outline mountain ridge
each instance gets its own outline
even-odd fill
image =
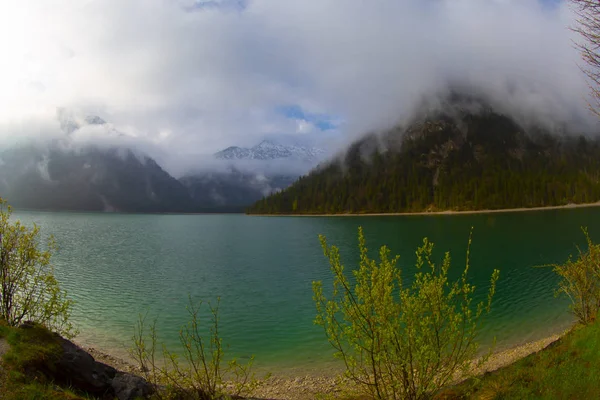
[[[258,144],[250,148],[235,146],[231,146],[214,154],[217,159],[228,160],[272,160],[290,158],[309,162],[317,160],[325,154],[325,150],[315,147],[295,145],[284,145],[271,140],[263,140]]]
[[[373,134],[353,143],[342,156],[305,176],[283,191],[264,198],[247,209],[247,213],[278,214],[389,213],[516,208],[596,202],[600,200],[600,140],[580,135],[557,134],[543,127],[524,127],[508,116],[497,112],[484,102],[475,113],[472,108],[440,109],[423,114],[405,126],[398,126],[381,134]]]
[[[135,154],[130,150],[117,148],[101,149],[94,146],[87,146],[76,149],[64,149],[54,144],[42,149],[35,146],[25,146],[1,153],[4,174],[0,178],[0,195],[16,208],[46,210],[148,212],[193,212],[194,208],[191,200],[184,186],[160,167],[153,159]]]
[[[223,163],[233,162],[224,169],[222,165],[177,179],[165,171],[152,157],[128,147],[126,142],[119,141],[124,135],[108,122],[96,115],[79,116],[60,108],[57,112],[57,119],[65,135],[40,144],[22,144],[0,151],[0,164],[3,172],[0,176],[0,196],[7,199],[15,208],[46,210],[124,212],[243,212],[244,208],[266,195],[289,186],[298,176],[286,174],[279,168],[277,174],[271,175],[244,169],[244,165],[235,165],[236,160],[218,160]],[[281,158],[283,149],[285,156],[294,156],[292,148],[276,144],[271,141],[263,141],[252,149],[257,154],[264,154],[255,162],[266,163],[281,159],[282,163],[295,162],[295,158]],[[100,146],[91,144],[83,144],[77,136],[77,131],[88,126],[98,129],[115,144],[104,143]]]

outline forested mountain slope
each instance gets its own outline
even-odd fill
[[[490,107],[480,105],[475,108],[465,108],[448,112],[438,112],[416,119],[405,128],[399,127],[378,135],[370,135],[354,144],[339,158],[301,178],[289,188],[261,200],[248,209],[247,213],[378,213],[494,209],[525,207],[536,207],[600,201],[600,141],[593,137],[563,132],[552,132],[531,124],[526,128],[509,117],[493,111]]]

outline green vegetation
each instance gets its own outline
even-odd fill
[[[26,328],[11,327],[3,321],[0,325],[0,346],[7,350],[3,357],[0,369],[0,398],[7,400],[37,399],[42,400],[76,400],[89,398],[68,389],[59,387],[47,378],[43,371],[53,371],[57,368],[55,364],[61,353],[60,345],[57,341],[57,336],[39,324]]]
[[[506,367],[441,392],[435,398],[442,399],[501,399],[506,400],[513,399],[517,400],[526,399],[590,399],[597,398],[600,391],[600,320],[588,326],[579,325],[562,338],[545,349],[522,359]]]
[[[74,330],[69,321],[72,303],[66,296],[55,277],[53,268],[50,262],[52,251],[56,248],[51,237],[48,242],[46,251],[41,249],[38,226],[27,228],[18,221],[11,222],[11,208],[0,197],[0,354],[4,354],[0,371],[0,398],[5,399],[77,399],[82,398],[72,392],[58,387],[48,380],[43,371],[54,371],[61,351],[56,335],[47,330],[52,329],[68,336],[74,334]],[[25,328],[17,327],[26,321],[36,322]]]
[[[247,209],[247,213],[262,214],[380,213],[496,209],[566,205],[570,203],[589,203],[600,201],[600,140],[579,136],[553,136],[539,129],[525,130],[509,118],[489,111],[475,115],[463,113],[459,116],[430,118],[405,128],[398,128],[379,136],[370,136],[352,145],[343,157],[310,173],[285,190],[263,199]]]
[[[561,278],[557,294],[567,295],[571,300],[571,310],[578,319],[579,324],[560,340],[541,351],[516,362],[506,367],[477,379],[473,379],[443,392],[437,397],[446,399],[459,398],[496,399],[548,399],[597,398],[600,391],[600,321],[596,319],[600,306],[600,245],[594,244],[589,237],[587,229],[583,228],[588,247],[587,251],[580,250],[576,261],[571,257],[563,264],[550,265]]]
[[[581,324],[587,324],[596,320],[600,306],[600,245],[593,243],[590,238],[587,229],[583,229],[587,241],[588,249],[586,252],[579,250],[579,257],[574,261],[571,256],[564,264],[557,264],[551,265],[556,273],[562,278],[559,284],[557,294],[563,294],[569,297],[571,301],[571,310]]]
[[[379,250],[380,263],[369,259],[362,229],[359,229],[360,264],[353,274],[354,282],[345,274],[338,248],[334,246],[329,247],[324,237],[319,237],[334,276],[333,289],[330,299],[325,296],[321,282],[314,282],[313,287],[317,311],[316,323],[324,327],[328,340],[337,351],[336,355],[345,362],[347,376],[361,387],[368,396],[377,399],[426,399],[458,376],[468,376],[478,351],[476,339],[478,325],[483,314],[489,312],[499,273],[497,269],[492,274],[487,301],[472,305],[472,298],[475,288],[466,281],[469,268],[469,249],[465,267],[461,277],[455,282],[449,282],[450,256],[447,252],[442,263],[437,266],[432,259],[433,244],[426,239],[417,251],[417,270],[412,285],[408,286],[403,283],[400,269],[396,267],[397,257],[389,259],[389,250],[384,246]]]
[[[69,318],[71,313],[72,301],[67,299],[66,292],[62,290],[54,275],[54,269],[50,262],[52,252],[55,248],[54,240],[50,238],[47,245],[47,250],[40,250],[39,229],[36,225],[31,229],[24,226],[18,221],[10,222],[11,208],[0,197],[0,319],[5,321],[11,326],[16,326],[27,320],[42,324],[62,334],[70,335],[74,333]]]
[[[187,325],[181,328],[179,335],[184,362],[180,361],[176,353],[171,352],[162,344],[162,352],[157,349],[158,339],[154,322],[147,328],[144,317],[140,316],[134,336],[134,346],[130,353],[144,372],[145,378],[157,387],[163,387],[152,397],[159,399],[173,399],[184,398],[192,400],[203,400],[226,399],[248,393],[255,387],[256,381],[251,371],[253,357],[245,364],[241,364],[234,358],[227,361],[219,328],[219,299],[216,306],[208,305],[210,317],[210,327],[208,335],[203,336],[203,328],[200,324],[202,302],[196,305],[190,297],[188,309],[190,319]]]

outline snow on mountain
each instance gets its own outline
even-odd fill
[[[84,118],[85,122],[89,125],[102,125],[106,124],[106,121],[105,121],[101,118],[98,116],[93,115],[89,115]]]
[[[246,148],[234,146],[230,147],[215,154],[215,158],[226,160],[270,160],[290,158],[291,159],[312,162],[317,161],[325,155],[325,150],[314,147],[295,145],[284,145],[268,140],[264,140],[259,144],[251,148]]]
[[[247,159],[251,158],[250,149],[237,147],[238,146],[232,146],[216,153],[215,152],[215,157],[226,160]]]
[[[117,129],[110,123],[109,123],[97,115],[78,115],[64,108],[58,108],[57,113],[57,120],[59,121],[62,131],[68,136],[73,137],[73,136],[81,133],[80,129],[84,128],[101,129],[103,138],[112,137],[123,137],[128,136]]]

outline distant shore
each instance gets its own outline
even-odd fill
[[[461,211],[454,211],[450,210],[444,211],[436,211],[388,213],[330,213],[314,214],[310,213],[302,214],[246,214],[252,216],[281,217],[358,217],[363,216],[367,217],[378,216],[428,216],[451,215],[487,214],[496,213],[513,213],[518,212],[541,211],[567,209],[595,207],[600,207],[600,202],[591,203],[571,204],[559,206],[546,206],[542,207],[498,209],[469,210]]]

